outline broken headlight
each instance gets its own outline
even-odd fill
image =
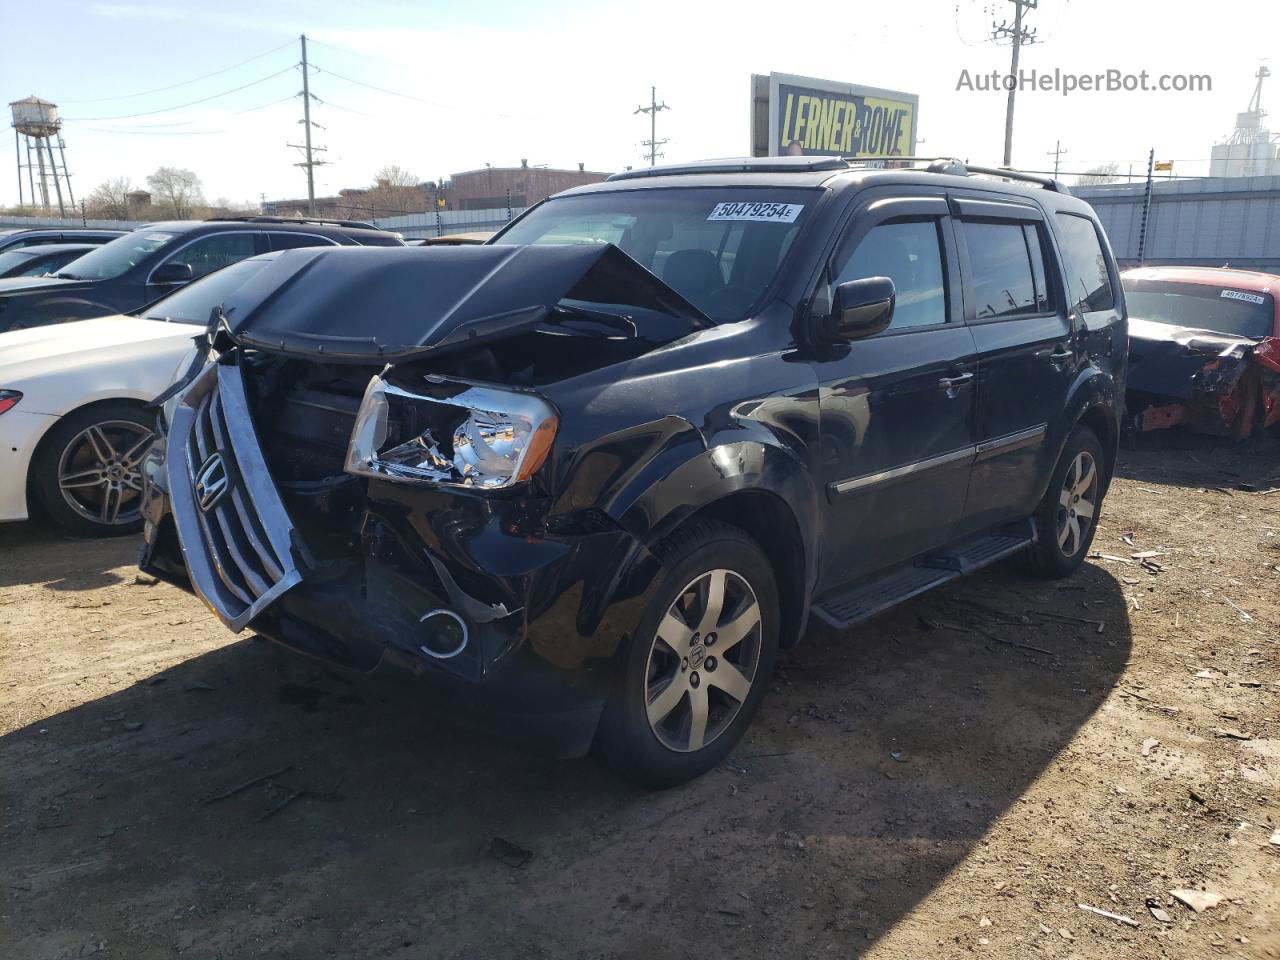
[[[544,462],[553,442],[559,418],[549,403],[532,394],[428,377],[409,388],[388,382],[383,376],[372,378],[360,408],[349,446],[345,468],[348,473],[394,480],[492,490],[506,488],[529,479]]]

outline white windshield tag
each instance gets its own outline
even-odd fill
[[[722,202],[715,205],[707,221],[747,221],[793,223],[804,208],[804,204],[797,204],[762,202]]]
[[[1224,298],[1242,301],[1259,305],[1263,305],[1266,301],[1264,296],[1231,290],[1223,290],[1220,298]]]

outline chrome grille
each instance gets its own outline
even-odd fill
[[[291,521],[271,480],[251,422],[243,380],[238,367],[216,363],[209,366],[184,393],[176,410],[168,439],[167,456],[173,513],[191,580],[198,594],[228,626],[237,632],[302,578],[293,551]]]

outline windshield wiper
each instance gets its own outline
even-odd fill
[[[61,279],[79,280],[84,278],[74,274],[66,272],[59,272],[53,275]]]

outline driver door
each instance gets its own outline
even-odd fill
[[[976,353],[972,334],[963,322],[957,254],[947,202],[940,196],[887,196],[867,202],[856,212],[827,270],[832,285],[872,276],[887,276],[895,283],[895,313],[888,329],[869,338],[823,348],[814,366],[820,386],[821,472],[828,503],[824,535],[824,569],[820,589],[834,587],[949,542],[962,516],[974,453],[974,430]]]

